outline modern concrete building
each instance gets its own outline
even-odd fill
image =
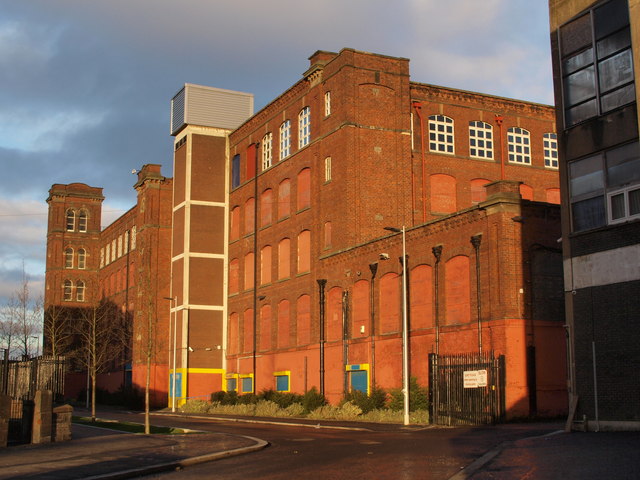
[[[640,381],[637,374],[640,363],[640,330],[636,324],[640,311],[640,157],[638,141],[638,115],[637,66],[640,61],[640,3],[636,0],[549,0],[549,6],[559,140],[562,207],[562,241],[564,264],[567,325],[571,340],[570,360],[572,409],[571,419],[576,425],[593,430],[609,428],[638,428],[640,424]]]

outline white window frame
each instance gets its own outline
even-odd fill
[[[640,190],[640,184],[635,184],[607,192],[606,196],[607,198],[607,203],[606,207],[608,224],[615,224],[627,222],[633,220],[640,219],[640,213],[631,215],[629,212],[629,197],[628,199],[629,192]],[[613,219],[612,197],[616,196],[622,194],[624,199],[624,215],[618,219]]]
[[[546,168],[558,169],[558,153],[557,134],[553,132],[548,132],[543,134],[543,140],[544,162]]]
[[[431,152],[446,154],[455,156],[454,120],[450,117],[443,115],[431,115],[428,120],[429,136],[429,146]]]
[[[264,171],[272,166],[272,133],[270,132],[263,137],[262,142],[262,170]]]
[[[281,125],[279,130],[280,136],[280,160],[283,160],[291,154],[291,124],[290,120],[285,120]]]
[[[325,158],[325,183],[331,182],[332,178],[332,160],[330,156],[329,156]]]
[[[72,209],[68,209],[65,214],[65,220],[66,224],[65,227],[66,231],[73,231],[75,230],[76,220],[76,214],[74,210]]]
[[[508,148],[508,158],[510,163],[525,165],[531,165],[531,151],[530,132],[527,130],[520,127],[511,127],[507,130]]]
[[[64,251],[64,261],[65,269],[73,269],[74,267],[74,249],[70,247],[67,247]]]
[[[78,269],[86,269],[86,249],[82,248],[79,248],[77,252],[77,261]]]
[[[88,215],[86,211],[85,210],[81,210],[78,215],[78,231],[83,233],[87,232],[88,219]]]
[[[469,121],[469,147],[470,157],[475,158],[493,160],[493,127],[491,124],[478,120],[478,121]]]
[[[328,91],[324,93],[324,100],[325,116],[329,116],[331,113],[331,93],[332,92]]]
[[[116,247],[116,239],[113,239],[111,243],[111,262],[113,262],[115,261],[117,257],[116,256],[117,252]]]
[[[310,130],[311,119],[310,106],[306,106],[299,112],[298,119],[298,148],[302,148],[309,144],[311,140],[311,128]]]
[[[81,280],[80,280],[76,282],[76,301],[80,302],[84,302],[85,300],[85,282]]]
[[[70,280],[65,280],[63,283],[63,301],[72,301],[73,299],[73,282]]]

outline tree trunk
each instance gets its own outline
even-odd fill
[[[145,434],[150,434],[150,386],[151,364],[151,357],[150,352],[148,352],[146,362],[146,371],[145,394]]]

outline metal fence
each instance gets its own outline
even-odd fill
[[[430,401],[430,416],[432,423],[442,425],[477,425],[498,423],[503,419],[505,412],[505,359],[503,355],[497,357],[491,352],[484,352],[483,354],[429,355]]]
[[[8,353],[5,348],[2,354],[2,363],[0,367],[0,392],[12,398],[9,422],[9,441],[16,443],[28,442],[30,437],[33,408],[33,399],[37,390],[52,390],[54,401],[62,401],[64,393],[65,357],[41,356],[25,360],[9,360]]]

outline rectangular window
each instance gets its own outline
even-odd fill
[[[285,120],[280,127],[280,160],[282,160],[290,155],[291,141],[291,124],[289,120]]]
[[[431,115],[428,121],[430,147],[430,151],[449,154],[454,154],[454,124],[453,119],[443,115]]]
[[[237,391],[238,385],[237,379],[237,375],[231,375],[226,377],[226,391],[229,392],[233,391]]]
[[[262,170],[264,171],[272,166],[272,133],[267,133],[262,140]]]
[[[307,106],[302,109],[299,114],[298,119],[298,148],[302,148],[310,143],[311,138],[310,121],[310,107]]]
[[[470,156],[474,158],[487,159],[493,159],[493,148],[492,127],[490,124],[480,121],[471,121],[469,124],[469,132]]]
[[[509,127],[507,136],[508,142],[509,162],[529,165],[531,164],[530,143],[530,132],[519,127]]]
[[[331,166],[331,157],[326,157],[325,160],[325,182],[330,182],[332,178],[331,173],[332,175]]]
[[[256,154],[257,150],[256,145],[257,144],[253,143],[247,147],[246,154],[246,180],[253,179],[256,175]]]
[[[285,371],[281,372],[274,372],[275,386],[275,390],[279,392],[290,392],[290,371]]]
[[[558,160],[557,137],[557,133],[544,133],[543,138],[543,146],[545,167],[550,168],[558,168]]]
[[[325,112],[325,116],[329,116],[331,113],[331,92],[329,91],[325,93],[324,98]]]
[[[568,169],[571,200],[571,209],[573,230],[577,232],[600,227],[609,224],[615,224],[640,219],[640,147],[637,141],[598,154],[571,162]]]
[[[624,0],[612,0],[588,11],[583,15],[560,27],[560,48],[563,83],[563,98],[565,110],[565,126],[568,127],[635,101],[635,92],[633,66],[628,11],[628,3]]]
[[[240,154],[235,154],[232,160],[232,188],[237,188],[240,184]]]
[[[253,391],[253,377],[252,375],[246,376],[242,375],[240,376],[241,388],[241,392],[239,393],[252,393]]]

